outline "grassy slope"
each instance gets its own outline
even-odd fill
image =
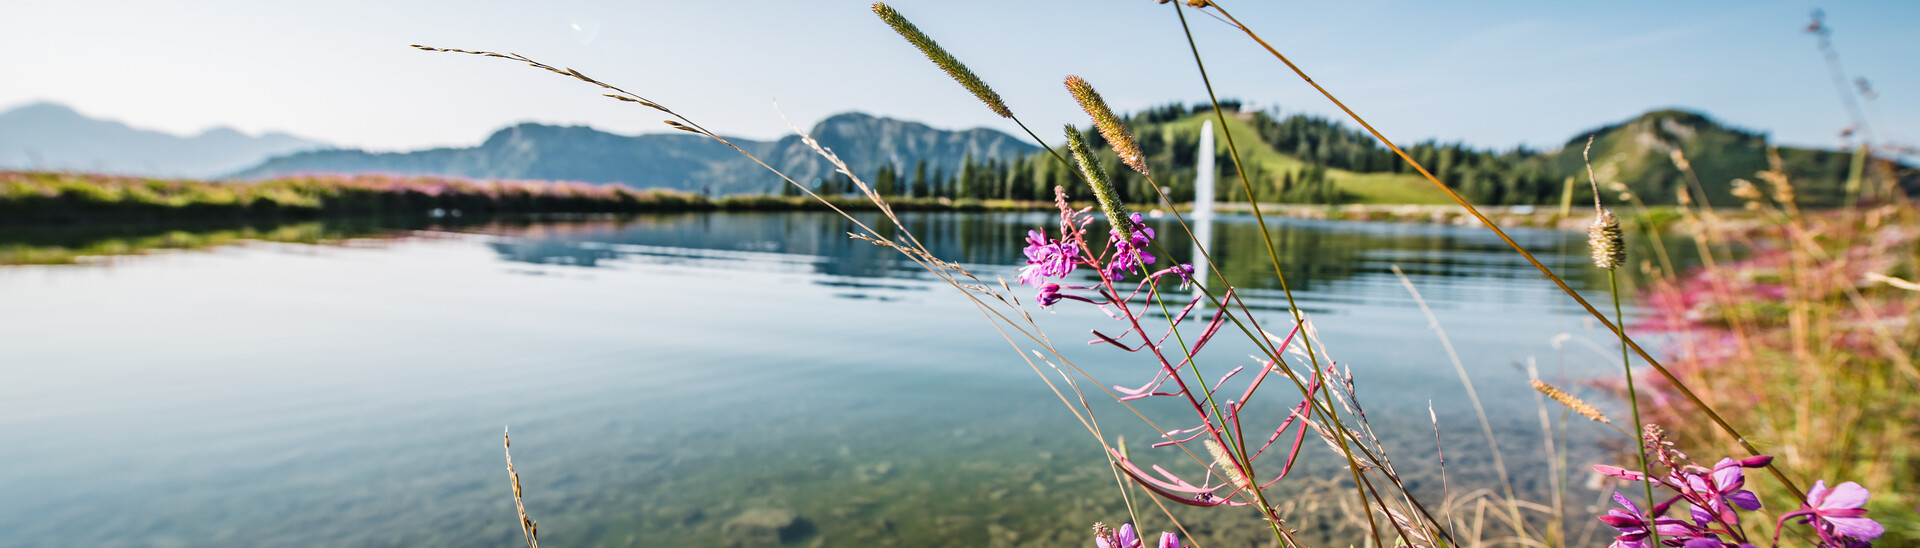
[[[1442,192],[1417,174],[1375,173],[1358,173],[1337,169],[1328,169],[1327,175],[1354,203],[1373,204],[1440,204],[1453,203]],[[1258,139],[1257,133],[1244,120],[1228,115],[1226,126],[1233,134],[1245,162],[1261,165],[1266,173],[1275,174],[1304,170],[1308,164],[1289,154],[1281,153]],[[1192,116],[1162,125],[1158,130],[1187,135],[1197,134],[1205,120],[1214,120],[1212,113]],[[1216,149],[1223,154],[1226,150],[1225,136],[1216,128]],[[1221,184],[1238,186],[1238,181],[1222,180]]]

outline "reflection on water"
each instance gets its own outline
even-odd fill
[[[0,500],[0,528],[13,546],[508,545],[518,536],[499,453],[499,428],[511,424],[529,506],[547,541],[564,546],[752,545],[755,521],[778,517],[791,545],[1082,545],[1088,524],[1126,519],[1096,445],[962,298],[891,251],[845,237],[852,223],[822,213],[714,213],[552,223],[489,223],[455,227],[390,227],[349,234],[313,226],[297,237],[119,261],[110,267],[18,266],[0,268],[1,329],[11,381],[0,389],[0,481],[23,495]],[[1611,358],[1576,345],[1558,351],[1548,341],[1558,333],[1597,336],[1535,272],[1482,230],[1443,226],[1270,220],[1281,262],[1335,358],[1353,369],[1369,414],[1416,492],[1438,501],[1428,401],[1438,410],[1454,490],[1495,486],[1490,457],[1462,389],[1430,329],[1388,270],[1399,264],[1434,304],[1488,407],[1519,491],[1541,501],[1547,488],[1537,406],[1520,366],[1530,361],[1560,384],[1607,374]],[[1054,224],[1046,214],[910,214],[903,218],[934,252],[982,274],[1012,277],[1027,229]],[[1212,233],[1216,267],[1244,288],[1262,323],[1280,324],[1286,315],[1257,226],[1247,217],[1221,216]],[[1307,535],[1351,535],[1324,512],[1337,507],[1339,463],[1310,455],[1286,486]],[[1515,235],[1579,288],[1594,287],[1578,234],[1522,230]],[[1250,544],[1262,529],[1243,512],[1182,513],[1210,545]],[[1139,384],[1152,366],[1098,347],[1070,352],[1106,384]],[[1071,338],[1111,320],[1091,309],[1062,308],[1038,317],[1056,336]],[[1117,407],[1095,404],[1104,426],[1143,447],[1155,434]],[[1219,371],[1244,364],[1250,345],[1224,340],[1205,355]],[[1595,459],[1599,429],[1571,423],[1575,467]],[[1163,246],[1184,262],[1191,246],[1184,230],[1162,225]],[[305,243],[380,234],[382,246],[315,246]],[[1143,411],[1176,418],[1175,409],[1145,405]]]

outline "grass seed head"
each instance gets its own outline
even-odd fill
[[[1149,174],[1144,157],[1134,138],[1097,92],[1083,78],[1076,76],[1067,76],[1064,84],[1083,109],[1089,114],[1097,128],[1123,162],[1129,167],[1143,174]]]
[[[1535,390],[1560,403],[1582,416],[1601,423],[1612,424],[1610,420],[1594,407],[1589,404],[1557,387],[1536,379],[1531,381],[1531,385]]]
[[[871,8],[879,17],[924,54],[931,61],[983,102],[994,112],[1004,118],[1013,118],[1011,111],[997,94],[963,64],[894,9],[883,3],[874,3]]]
[[[1601,269],[1612,270],[1624,262],[1625,253],[1620,224],[1617,218],[1608,209],[1600,209],[1596,218],[1589,227],[1589,243],[1594,264]]]
[[[1078,130],[1070,125],[1066,125],[1064,131],[1068,140],[1069,151],[1077,163],[1082,174],[1090,186],[1100,207],[1114,230],[1124,239],[1132,236],[1128,211],[1120,200],[1105,172],[1098,164]]]
[[[1221,471],[1234,486],[1247,490],[1252,490],[1251,483],[1242,473],[1238,464],[1221,444],[1211,439],[1206,439],[1203,443],[1219,467]]]

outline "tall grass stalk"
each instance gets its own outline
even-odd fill
[[[1589,244],[1594,264],[1607,272],[1610,296],[1613,304],[1616,325],[1624,325],[1617,269],[1625,260],[1625,248],[1618,219],[1602,205],[1599,182],[1594,175],[1589,155],[1594,138],[1590,136],[1581,155],[1593,189],[1596,217],[1589,229]],[[1631,359],[1624,333],[1621,333],[1621,360],[1634,428],[1633,437],[1637,446],[1641,443],[1638,438],[1645,434],[1645,425],[1641,415],[1637,388],[1634,382]],[[1633,452],[1637,458],[1641,472],[1649,478],[1655,477],[1648,463],[1646,450],[1637,449]],[[1654,498],[1652,481],[1642,481],[1646,503],[1649,509],[1657,504]],[[1649,544],[1658,546],[1658,526],[1649,529]]]

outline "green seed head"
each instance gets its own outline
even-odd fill
[[[883,3],[873,3],[872,10],[899,34],[922,52],[931,61],[983,102],[994,112],[1003,118],[1013,118],[1012,113],[997,94],[963,64],[891,7]]]
[[[1102,211],[1107,217],[1111,226],[1124,238],[1131,238],[1131,229],[1128,212],[1118,197],[1108,177],[1093,156],[1084,139],[1076,128],[1068,124],[1064,129],[1068,141],[1069,151],[1079,167],[1084,179],[1088,182]]]

